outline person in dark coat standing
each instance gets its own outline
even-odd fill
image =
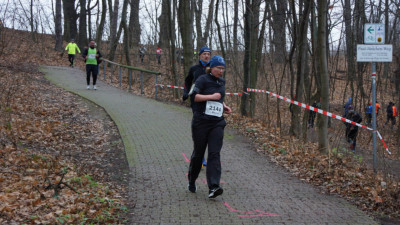
[[[392,124],[392,129],[396,123],[396,116],[398,116],[397,108],[395,106],[393,102],[389,102],[389,104],[387,108],[387,120],[385,124],[386,125],[390,120]]]
[[[346,124],[346,138],[348,143],[350,143],[350,148],[354,154],[355,151],[356,145],[356,140],[358,133],[358,127],[359,126],[347,123]],[[354,111],[352,106],[350,104],[348,107],[349,110],[346,116],[346,120],[347,119],[357,123],[361,123],[362,122],[362,118],[360,114]]]

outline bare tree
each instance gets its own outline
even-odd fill
[[[141,30],[139,20],[139,8],[140,0],[136,0],[134,1],[130,1],[130,8],[131,10],[129,22],[129,29],[130,35],[129,33],[130,41],[130,45],[131,49],[133,46],[138,46],[140,42]]]
[[[63,0],[63,4],[64,24],[64,40],[68,41],[73,38],[77,38],[77,23],[78,15],[75,9],[75,0]]]
[[[220,47],[223,59],[224,58],[226,58],[226,56],[224,44],[222,37],[221,28],[218,20],[218,16],[219,2],[221,1],[217,0],[216,4],[215,13],[215,23],[217,27],[218,37],[220,45]],[[224,75],[225,77],[225,72]]]
[[[123,5],[121,17],[121,22],[116,35],[113,40],[110,44],[110,47],[109,58],[111,61],[114,60],[115,55],[118,45],[118,41],[120,38],[123,30],[129,33],[127,27],[126,22],[126,18],[128,2],[130,0],[123,0]],[[129,53],[126,53],[125,51],[128,64],[129,62]],[[126,36],[128,39],[124,40],[124,41],[126,45],[129,39],[129,38],[130,37]],[[115,7],[114,11],[116,9]],[[115,13],[114,16],[116,16]],[[130,49],[128,48],[127,48],[128,50]]]
[[[170,7],[170,1],[168,0],[162,0],[162,11],[160,16],[158,19],[160,26],[159,36],[159,40],[158,45],[162,48],[169,46],[168,41],[169,43],[169,24],[170,22],[168,18],[168,14],[171,13],[168,11]]]
[[[102,4],[101,17],[100,22],[97,28],[96,35],[96,39],[97,47],[100,48],[101,48],[101,41],[105,24],[106,15],[107,11],[107,4],[106,0],[102,0]]]
[[[187,74],[192,64],[193,54],[193,14],[191,14],[191,2],[193,1],[180,0],[179,2],[178,13],[178,22],[180,29],[181,36],[183,49],[184,63],[184,74]]]
[[[84,46],[88,43],[87,36],[87,28],[86,5],[86,0],[79,0],[80,5],[79,22],[79,31],[78,40],[77,42],[78,46]]]
[[[308,39],[307,41],[308,24],[311,7],[310,0],[305,0],[302,15],[301,13],[300,26],[299,31],[297,35],[298,39],[297,44],[297,71],[296,78],[297,76],[296,85],[296,100],[302,103],[304,91],[304,80],[306,69],[307,59]],[[301,112],[301,108],[295,105],[292,109],[291,121],[290,134],[291,134],[299,138],[301,135],[301,123],[300,118]]]
[[[352,22],[351,7],[350,0],[345,0],[344,3],[344,15],[345,31],[346,41],[347,69],[347,73],[348,83],[350,83],[351,93],[350,97],[351,96],[354,100],[354,88],[355,72],[354,49],[354,37],[353,33]]]
[[[172,3],[171,0],[168,0],[167,17],[168,21],[170,21],[168,24],[168,43],[169,49],[171,69],[173,74],[173,80],[174,84],[178,84],[179,83],[175,58],[176,60],[175,41],[175,23],[172,21],[175,21],[175,7],[171,7]],[[179,98],[179,93],[177,89],[174,89],[174,97]],[[172,17],[171,13],[172,9],[174,12]]]
[[[110,51],[108,56],[110,60],[113,60],[114,58],[115,51],[114,46],[117,47],[114,43],[114,42],[119,39],[116,38],[117,34],[118,25],[119,5],[119,0],[115,0],[114,3],[114,7],[112,7],[112,1],[110,0],[108,0],[109,5],[110,17],[110,39],[109,37],[110,43],[110,47],[109,45]]]
[[[238,19],[239,4],[239,0],[234,0],[234,16],[233,33],[233,49],[235,53],[238,51],[238,23],[239,17]]]
[[[55,46],[55,50],[60,51],[64,50],[63,49],[62,29],[62,20],[61,9],[62,11],[61,4],[61,0],[56,0],[55,24],[55,33],[56,39]]]
[[[247,91],[247,88],[256,87],[257,83],[258,70],[261,60],[259,60],[261,57],[263,43],[265,30],[266,18],[267,13],[264,13],[260,32],[260,20],[259,22],[261,0],[246,0],[245,5],[246,8],[244,17],[245,21],[244,34],[245,46],[244,59],[243,64],[244,72],[243,91]],[[253,117],[255,115],[256,97],[255,93],[251,93],[250,96],[246,95],[242,95],[240,108],[241,114],[245,116],[249,116]]]
[[[286,42],[286,17],[285,13],[287,9],[287,1],[284,1],[276,0],[276,8],[274,3],[270,4],[271,5],[273,22],[272,25],[274,34],[273,35],[272,45],[273,47],[274,62],[277,63],[281,63],[285,62]]]
[[[327,31],[326,20],[327,22],[327,9],[328,9],[326,0],[320,0],[318,7],[318,52],[319,64],[321,80],[321,105],[322,109],[327,111],[329,106],[329,79],[328,68],[327,49],[328,47],[326,43]],[[328,133],[328,118],[325,116],[318,118],[318,148],[320,152],[327,153],[329,148]]]
[[[209,6],[208,9],[208,14],[204,31],[204,33],[202,32],[202,28],[201,23],[203,14],[202,7],[203,0],[198,0],[196,5],[195,3],[194,5],[195,9],[196,28],[197,38],[197,49],[199,49],[207,44],[207,40],[209,37],[210,29],[212,21],[213,16],[214,0],[210,0]]]

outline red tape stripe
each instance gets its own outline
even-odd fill
[[[302,107],[326,116],[331,117],[356,126],[366,129],[370,131],[375,132],[373,129],[347,119],[329,112],[313,107],[303,103],[300,103],[296,101],[286,98],[265,90],[253,89],[248,88],[246,92],[251,92],[266,93],[273,96],[283,100],[289,103],[291,103]],[[388,148],[381,135],[377,132],[379,138],[382,142],[385,149],[390,155],[391,153]]]

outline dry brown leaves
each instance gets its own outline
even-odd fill
[[[227,118],[232,126],[236,128],[243,134],[251,138],[257,145],[257,150],[270,156],[271,160],[283,166],[301,179],[307,182],[321,187],[323,192],[333,194],[338,194],[344,197],[356,205],[363,210],[378,216],[385,215],[394,218],[398,218],[400,214],[400,182],[378,174],[377,176],[362,163],[362,159],[351,153],[342,152],[334,149],[327,155],[318,152],[316,144],[312,143],[305,143],[290,137],[282,137],[275,134],[280,132],[271,129],[261,122],[237,115],[233,115]]]
[[[105,224],[117,224],[125,222],[121,216],[126,210],[120,193],[124,191],[122,185],[100,182],[104,176],[104,170],[99,169],[98,164],[108,165],[109,161],[105,160],[107,152],[111,150],[109,145],[110,135],[117,130],[108,130],[101,119],[89,118],[87,114],[88,108],[80,102],[71,94],[53,86],[37,71],[37,64],[46,62],[34,59],[40,57],[32,56],[27,64],[18,54],[11,53],[0,56],[0,224],[20,224],[24,223],[39,224],[84,224],[88,223]],[[20,46],[25,44],[23,36]]]

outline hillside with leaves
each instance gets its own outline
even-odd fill
[[[51,84],[38,70],[39,65],[62,65],[60,54],[52,49],[52,39],[47,36],[38,36],[36,41],[32,40],[30,35],[24,32],[7,30],[7,34],[2,33],[0,63],[0,224],[121,224],[126,223],[128,208],[126,204],[128,197],[128,178],[129,172],[122,142],[115,124],[101,109],[86,101]],[[29,54],[21,54],[21,49]]]

